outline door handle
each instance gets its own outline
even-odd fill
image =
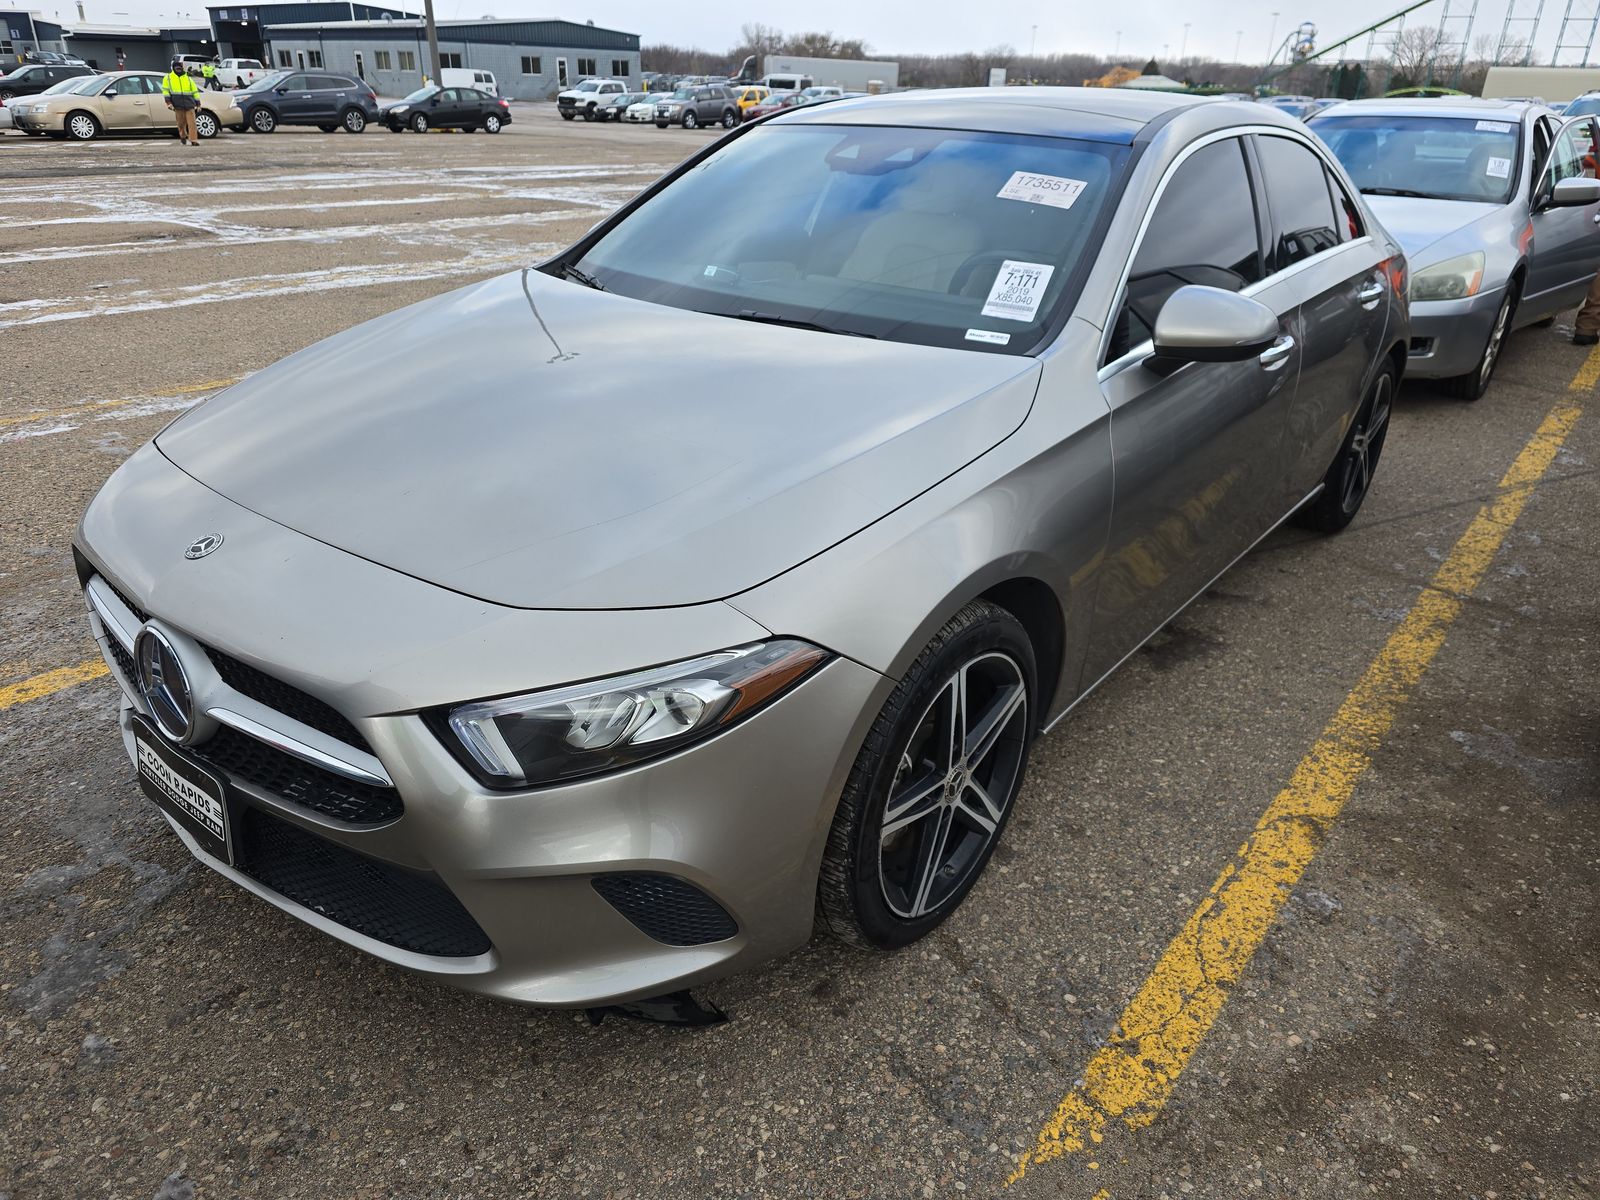
[[[1374,307],[1383,295],[1383,284],[1372,282],[1362,288],[1357,295],[1358,300],[1364,308]]]
[[[1269,370],[1275,370],[1280,369],[1294,349],[1296,344],[1295,339],[1289,335],[1284,335],[1279,337],[1274,344],[1258,356],[1258,361]]]

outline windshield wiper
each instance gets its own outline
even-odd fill
[[[877,340],[877,335],[861,331],[841,328],[810,321],[750,310],[742,310],[736,313],[728,314],[714,313],[710,315],[730,316],[735,319],[849,336],[867,338]]]
[[[593,276],[572,264],[568,263],[562,266],[561,273],[564,278],[570,279],[592,289],[604,292],[608,290]]]
[[[1362,194],[1385,196],[1415,198],[1435,199],[1442,198],[1435,194],[1410,189],[1383,187],[1363,187],[1359,189]]]

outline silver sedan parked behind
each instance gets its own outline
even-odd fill
[[[1312,119],[1311,128],[1331,146],[1380,219],[1404,247],[1411,268],[1412,336],[1407,374],[1441,381],[1452,394],[1475,401],[1487,390],[1507,332],[1537,322],[1579,303],[1600,264],[1600,182],[1584,178],[1586,158],[1594,156],[1594,117],[1565,120],[1538,104],[1506,101],[1415,99],[1343,103]]]
[[[1252,545],[1290,515],[1331,533],[1357,514],[1382,451],[1408,336],[1404,258],[1323,147],[1298,122],[1260,107],[1110,89],[924,92],[800,107],[717,141],[549,262],[413,305],[301,351],[182,416],[120,467],[85,513],[75,544],[94,631],[124,691],[120,729],[144,791],[206,866],[334,938],[457,985],[529,1004],[588,1005],[655,996],[782,954],[823,926],[852,943],[889,950],[926,935],[955,909],[980,875],[1017,802],[1033,741]]]

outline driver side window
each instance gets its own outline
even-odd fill
[[[1177,289],[1192,283],[1236,292],[1264,278],[1255,202],[1240,139],[1231,138],[1200,148],[1177,168],[1163,191],[1133,261],[1122,303],[1115,319],[1105,361],[1113,361],[1152,337],[1157,312]]]

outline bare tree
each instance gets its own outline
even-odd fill
[[[741,25],[741,41],[739,46],[735,48],[735,57],[741,57],[745,54],[756,54],[759,60],[764,60],[769,55],[781,52],[785,39],[783,32],[775,27],[758,22],[752,22]]]
[[[1394,36],[1387,50],[1391,75],[1389,87],[1394,88],[1423,85],[1431,81],[1438,65],[1441,50],[1447,50],[1438,28],[1434,26],[1416,26],[1399,30]]]

